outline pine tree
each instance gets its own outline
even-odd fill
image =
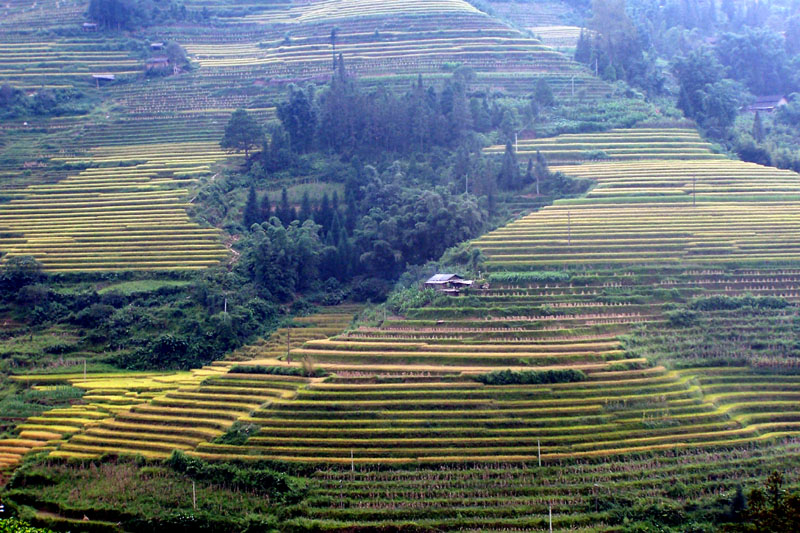
[[[540,193],[540,181],[548,178],[550,175],[546,160],[539,150],[537,150],[536,157],[536,162],[534,170],[534,173],[536,185],[536,194],[539,195]]]
[[[283,188],[281,194],[281,200],[278,215],[282,223],[286,226],[293,220],[291,211],[291,207],[289,203],[288,196],[288,192],[286,188]]]
[[[311,206],[308,193],[306,190],[303,195],[301,203],[301,207],[298,220],[304,222],[312,218]]]
[[[511,142],[508,142],[506,147],[500,172],[497,180],[498,186],[502,189],[509,190],[518,188],[520,175],[519,167],[513,147]]]
[[[592,45],[591,38],[582,27],[576,47],[574,58],[577,62],[588,64],[591,59],[592,53]]]
[[[272,208],[269,197],[267,193],[265,193],[261,200],[260,207],[260,220],[263,222],[268,221],[272,214]]]
[[[760,113],[756,111],[753,124],[752,135],[757,143],[762,143],[764,139],[764,131]]]
[[[323,196],[318,214],[318,218],[317,222],[323,227],[323,231],[326,232],[330,227],[332,215],[331,210],[329,197],[326,191]]]
[[[537,82],[535,90],[535,98],[538,103],[542,106],[547,107],[554,105],[555,101],[552,91],[549,85],[545,79],[541,78]]]
[[[243,223],[246,229],[249,229],[253,224],[257,224],[259,221],[259,214],[257,198],[255,187],[251,184],[243,212]]]

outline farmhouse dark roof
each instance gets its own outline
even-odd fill
[[[747,108],[754,111],[757,110],[770,110],[774,109],[786,101],[784,95],[768,95],[766,96],[760,96],[756,98],[755,102]]]
[[[454,274],[437,274],[428,279],[426,283],[432,284],[433,283],[446,283],[452,281],[462,280],[463,278],[461,276]]]
[[[92,74],[92,78],[94,79],[105,80],[113,80],[115,79],[115,75],[111,74]]]
[[[154,57],[147,59],[146,63],[168,63],[169,61],[168,57],[164,56],[157,56],[159,57]]]

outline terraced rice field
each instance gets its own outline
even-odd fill
[[[287,346],[298,347],[312,339],[324,338],[345,328],[359,308],[351,306],[326,308],[321,313],[296,319],[287,339],[287,328],[279,329],[267,340],[245,348],[232,355],[231,359],[189,372],[126,373],[116,374],[65,374],[14,376],[15,380],[38,388],[66,383],[85,390],[84,403],[67,409],[56,409],[45,412],[42,416],[30,418],[18,427],[20,437],[0,441],[0,469],[15,466],[24,454],[32,450],[50,450],[55,457],[94,457],[111,452],[121,454],[140,454],[147,457],[166,457],[175,449],[189,451],[220,436],[234,423],[266,403],[293,396],[298,388],[315,380],[299,377],[263,374],[229,373],[231,368],[253,357],[253,353],[281,355],[286,353]]]
[[[552,48],[567,51],[574,51],[577,45],[582,29],[576,26],[555,25],[553,26],[538,26],[528,27],[527,29],[536,36],[546,45]]]
[[[140,74],[143,68],[142,61],[133,57],[129,51],[114,51],[102,50],[95,39],[74,38],[55,42],[28,42],[0,43],[0,80],[19,88],[34,89],[42,87],[64,87],[94,85],[93,74],[112,74],[116,76],[132,76]]]
[[[214,142],[96,148],[84,158],[62,158],[61,162],[87,167],[54,184],[31,185],[27,188],[3,191],[14,200],[0,206],[0,249],[5,260],[14,256],[31,255],[41,262],[46,270],[55,272],[76,271],[193,269],[215,265],[228,256],[216,229],[202,228],[190,220],[187,213],[187,186],[200,176],[209,174],[211,165],[227,157]]]
[[[707,149],[694,135],[683,130],[631,130],[543,140],[524,144],[526,152],[538,149],[556,159],[576,160],[589,147],[597,147],[609,154],[607,160],[576,165],[553,165],[552,169],[568,175],[594,179],[598,183],[585,198],[560,201],[475,241],[488,258],[489,267],[496,270],[528,270],[550,265],[644,264],[663,263],[683,264],[754,263],[768,261],[794,261],[800,258],[800,248],[795,238],[800,222],[800,177],[796,173],[723,158]]]

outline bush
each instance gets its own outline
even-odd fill
[[[561,271],[531,271],[527,272],[497,272],[489,274],[488,278],[490,282],[505,283],[545,283],[564,282],[569,281],[571,275],[567,272]]]
[[[570,369],[541,371],[513,371],[509,369],[473,376],[475,380],[488,385],[531,384],[543,384],[562,383],[583,381],[587,379],[586,374],[579,370]]]
[[[696,312],[688,309],[677,309],[679,310],[670,311],[666,313],[670,325],[674,327],[687,327],[693,325],[697,316]]]
[[[324,377],[329,375],[326,371],[319,369],[294,367],[288,366],[284,367],[253,365],[236,365],[229,370],[230,373],[258,374],[309,377]]]
[[[177,472],[185,475],[196,481],[201,481],[233,489],[263,494],[286,503],[295,502],[302,498],[306,490],[306,486],[301,480],[273,470],[256,466],[240,466],[229,463],[209,463],[201,459],[192,457],[175,450],[170,457],[165,460],[165,465]]]
[[[0,533],[53,533],[53,531],[48,529],[36,528],[25,522],[14,518],[10,518],[8,519],[0,519]]]
[[[716,295],[704,298],[699,298],[693,301],[691,305],[692,309],[704,311],[732,310],[744,307],[753,307],[763,309],[781,309],[786,307],[790,304],[784,298],[771,296],[757,296],[747,295],[739,297],[732,297],[721,295]]]

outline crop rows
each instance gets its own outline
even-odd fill
[[[86,169],[54,184],[32,185],[25,189],[7,191],[13,200],[0,207],[0,227],[3,233],[0,243],[5,258],[32,254],[49,271],[94,270],[182,269],[200,268],[216,264],[227,256],[216,229],[205,229],[190,221],[186,211],[186,185],[193,183],[191,177],[210,173],[210,165],[226,157],[215,145],[208,143],[167,144],[95,148],[88,158],[65,158],[64,163],[88,165]]]

